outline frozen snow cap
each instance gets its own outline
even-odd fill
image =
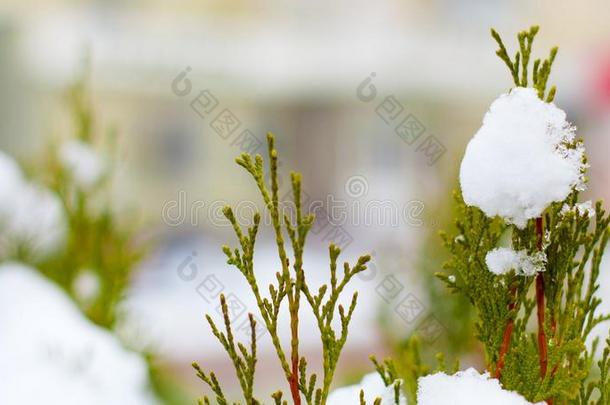
[[[339,388],[331,392],[327,400],[327,405],[360,404],[360,391],[364,390],[364,398],[367,404],[372,404],[377,397],[382,398],[381,405],[407,405],[406,399],[401,391],[398,404],[395,401],[395,393],[394,384],[386,386],[379,374],[376,372],[365,375],[359,384]]]
[[[418,405],[439,405],[443,404],[462,405],[487,405],[491,404],[498,405],[525,405],[532,404],[516,392],[504,390],[498,380],[490,378],[488,373],[481,374],[472,368],[450,375],[441,372],[419,378],[418,383]],[[546,404],[541,402],[536,405]]]
[[[497,215],[523,229],[529,219],[539,217],[550,203],[564,200],[574,188],[584,189],[584,150],[583,146],[568,147],[574,140],[575,128],[566,121],[566,113],[551,103],[546,103],[539,99],[534,89],[517,87],[496,99],[485,116],[481,127],[468,144],[461,166],[460,180],[464,201],[469,205],[478,207],[490,217]]]
[[[0,335],[0,404],[95,405],[150,405],[156,403],[149,391],[147,365],[138,354],[126,350],[112,334],[88,321],[73,303],[61,290],[32,269],[17,263],[0,264],[0,324],[2,328]]]

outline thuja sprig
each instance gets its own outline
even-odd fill
[[[520,50],[516,53],[514,63],[509,57],[500,35],[493,28],[491,32],[492,36],[498,44],[499,48],[496,53],[505,63],[510,71],[516,86],[526,87],[528,83],[528,69],[533,41],[539,30],[539,26],[533,26],[528,30],[520,32],[517,36]],[[548,366],[548,347],[547,334],[545,325],[546,305],[545,277],[542,273],[538,273],[535,281],[536,301],[538,328],[538,337],[540,372],[541,378],[545,377]],[[543,61],[540,67],[540,59],[535,59],[532,74],[533,87],[537,90],[539,98],[543,100],[550,71],[557,52],[557,46],[551,49],[549,58]],[[505,361],[506,354],[509,349],[515,320],[509,319],[504,329],[503,340],[496,365],[496,377],[500,378]],[[536,250],[541,253],[544,233],[544,219],[540,217],[535,220]],[[554,99],[556,89],[553,85],[545,101],[550,102]],[[514,310],[515,302],[510,302],[509,310]],[[516,289],[512,289],[510,295],[514,296]],[[519,79],[519,69],[521,65],[521,77]]]
[[[531,402],[544,401],[550,404],[575,404],[608,403],[610,364],[610,339],[598,366],[602,377],[592,382],[592,366],[597,343],[588,348],[585,344],[594,327],[610,317],[597,312],[601,300],[596,296],[601,260],[610,236],[610,220],[599,201],[591,211],[586,205],[577,205],[579,193],[576,189],[563,200],[553,203],[537,218],[532,218],[522,230],[497,218],[489,218],[479,208],[466,205],[461,195],[456,193],[458,212],[455,234],[442,236],[452,255],[444,267],[449,272],[438,275],[452,291],[465,294],[477,310],[476,333],[484,346],[487,368],[501,381],[503,388],[519,392]],[[512,60],[498,33],[492,29],[492,35],[500,47],[496,53],[507,65],[516,86],[527,86],[532,43],[539,28],[533,27],[518,34],[520,49]],[[527,273],[518,275],[513,271],[503,274],[494,274],[487,267],[485,254],[502,243],[510,241],[514,251],[525,252],[530,259],[535,261],[535,276],[529,277]],[[532,85],[542,101],[551,102],[555,94],[554,86],[545,98],[546,84],[558,49],[553,48],[547,60],[535,60],[532,72]],[[569,149],[582,147],[582,140],[574,140],[563,146]],[[535,311],[537,321],[535,330],[530,320]],[[586,158],[583,158],[582,176],[586,166]]]
[[[449,279],[446,273],[439,275],[453,291],[465,293],[478,310],[477,335],[484,345],[488,369],[500,378],[505,388],[518,391],[532,401],[555,399],[559,404],[573,399],[590,375],[591,351],[584,344],[593,328],[609,316],[596,313],[600,300],[596,295],[601,259],[610,234],[610,219],[598,202],[593,220],[573,208],[579,194],[575,192],[566,201],[552,204],[543,217],[547,227],[543,250],[548,260],[544,274],[546,283],[543,327],[548,344],[546,360],[548,372],[542,375],[539,359],[541,349],[536,334],[527,327],[537,305],[534,277],[517,276],[513,274],[495,275],[488,270],[484,260],[485,253],[495,247],[505,233],[511,234],[513,249],[537,252],[538,239],[535,219],[523,231],[487,217],[478,208],[466,206],[458,193],[456,197],[460,213],[456,222],[457,235],[444,235],[445,244],[453,254],[445,269],[458,277]],[[503,347],[506,325],[511,325],[510,346]],[[504,368],[497,374],[499,366]],[[504,356],[503,364],[499,361]]]
[[[121,302],[125,297],[125,292],[129,285],[131,273],[150,248],[150,243],[136,243],[135,219],[125,226],[125,218],[118,217],[112,203],[111,192],[113,170],[117,169],[114,164],[108,164],[104,173],[96,184],[85,189],[80,186],[72,174],[61,164],[59,139],[53,141],[44,160],[43,172],[46,185],[60,197],[67,220],[67,232],[65,248],[37,264],[37,268],[44,274],[55,281],[77,301],[88,318],[98,325],[108,329],[113,329],[119,319]],[[110,149],[110,154],[116,154],[116,134],[114,130],[109,130],[104,137],[97,129],[95,122],[95,111],[85,74],[68,89],[66,99],[73,122],[73,130],[78,140],[93,149],[95,145],[102,144]],[[99,281],[99,291],[88,300],[80,300],[76,281],[85,269],[91,269]]]
[[[597,401],[593,404],[600,405],[610,403],[610,337],[606,341],[606,346],[603,352],[602,358],[597,362],[600,372],[600,376],[598,380],[591,385],[591,393],[593,390],[597,390],[599,397]]]
[[[497,31],[491,28],[491,35],[498,44],[499,48],[496,53],[504,62],[507,66],[512,76],[515,85],[519,87],[528,87],[528,72],[531,55],[532,45],[535,37],[539,30],[539,26],[533,26],[528,30],[519,32],[517,37],[519,45],[519,51],[515,52],[514,60],[510,57],[503,41]],[[552,65],[555,59],[558,50],[557,46],[550,49],[549,58],[542,60],[535,58],[532,71],[532,82],[533,86],[538,92],[539,97],[544,100],[548,79],[550,75]],[[552,86],[546,97],[546,102],[552,102],[556,92],[556,87]]]
[[[399,376],[396,366],[393,360],[389,358],[384,360],[383,363],[379,363],[375,357],[370,355],[370,359],[373,363],[376,371],[381,378],[386,387],[392,385],[394,392],[393,402],[396,404],[400,403],[401,392],[403,384],[403,380]],[[360,404],[367,404],[364,400],[364,391],[360,390]],[[374,404],[378,405],[382,402],[379,397],[374,400]]]
[[[276,282],[268,285],[268,294],[264,294],[259,287],[254,269],[254,249],[261,216],[258,212],[253,216],[252,225],[244,230],[237,221],[231,207],[225,207],[222,212],[232,225],[239,244],[238,248],[222,247],[228,263],[239,270],[245,278],[255,299],[264,327],[269,334],[290,391],[290,396],[294,404],[300,404],[303,397],[308,405],[322,405],[326,402],[341,351],[347,339],[348,329],[357,301],[355,292],[347,309],[339,301],[344,288],[355,275],[365,270],[370,256],[361,256],[353,267],[344,262],[342,276],[337,275],[337,265],[340,249],[332,243],[329,247],[330,263],[330,283],[319,288],[316,294],[312,292],[306,281],[303,258],[307,235],[315,219],[314,214],[304,214],[301,203],[301,176],[291,172],[291,182],[295,213],[294,219],[281,212],[278,178],[278,156],[273,137],[270,133],[267,138],[268,144],[270,186],[266,183],[263,159],[260,155],[243,154],[235,161],[252,176],[263,199],[264,205],[271,219],[281,268],[275,274]],[[251,348],[250,353],[241,344],[236,351],[224,297],[221,297],[226,332],[220,332],[208,315],[208,320],[213,332],[229,355],[237,374],[244,398],[248,404],[258,403],[253,396],[253,389],[256,359],[256,339],[254,317],[250,316],[252,329]],[[323,373],[322,383],[318,385],[316,374],[307,375],[307,361],[299,355],[299,311],[301,307],[301,294],[305,297],[315,316],[322,343]],[[290,321],[290,340],[289,349],[285,348],[278,335],[280,307],[286,302]],[[207,374],[195,363],[197,374],[210,388],[218,401],[227,401],[218,382],[213,373]],[[276,405],[286,404],[282,390],[271,395]],[[286,233],[292,249],[292,261],[285,246]],[[333,319],[340,319],[340,327],[337,331],[332,327]]]
[[[437,367],[433,369],[423,362],[421,354],[421,341],[417,335],[413,335],[399,345],[395,351],[395,358],[387,358],[380,362],[374,356],[370,356],[370,359],[373,363],[376,371],[379,375],[386,386],[393,384],[394,392],[394,402],[398,405],[400,390],[405,393],[409,404],[416,404],[417,400],[418,382],[419,378],[427,375],[431,373],[441,372],[445,372],[453,374],[459,370],[459,361],[456,360],[452,368],[448,368],[446,364],[444,355],[441,353],[436,354]]]
[[[322,285],[315,295],[306,284],[302,284],[302,290],[313,311],[316,318],[321,335],[323,356],[323,383],[321,389],[316,394],[315,398],[312,397],[312,390],[306,390],[306,397],[309,403],[319,404],[326,402],[341,351],[347,339],[349,324],[357,302],[358,293],[354,292],[349,306],[347,310],[338,301],[340,296],[348,282],[357,274],[366,270],[366,264],[370,259],[369,255],[360,257],[355,266],[350,267],[348,263],[343,263],[343,274],[341,278],[337,279],[337,260],[341,250],[333,244],[329,245],[330,266],[330,292],[327,284]],[[340,329],[337,334],[332,324],[337,308],[340,319]],[[328,291],[328,298],[324,298]]]
[[[210,316],[206,314],[206,318],[211,328],[213,333],[228,354],[233,364],[244,398],[246,404],[250,405],[259,404],[253,395],[254,380],[256,364],[257,360],[256,355],[256,322],[252,314],[248,314],[250,329],[251,341],[249,350],[241,343],[236,344],[231,327],[231,322],[225,297],[222,293],[220,296],[221,308],[225,328],[225,332],[220,331]],[[227,401],[218,381],[212,372],[209,376],[203,372],[196,362],[193,365],[199,378],[205,382],[212,390],[215,394],[218,402]]]

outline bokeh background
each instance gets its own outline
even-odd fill
[[[353,260],[361,253],[373,253],[372,267],[353,284],[360,292],[360,302],[339,370],[339,381],[352,381],[371,368],[367,354],[388,355],[393,344],[419,329],[427,333],[426,347],[451,353],[471,352],[462,363],[480,365],[480,358],[469,344],[467,322],[455,314],[451,296],[430,286],[432,273],[439,270],[444,253],[437,234],[451,218],[451,191],[456,187],[459,163],[466,143],[476,131],[491,100],[512,86],[507,69],[494,54],[496,47],[488,32],[494,26],[514,50],[516,32],[536,23],[541,26],[533,53],[544,58],[552,45],[561,46],[550,81],[558,87],[555,103],[565,110],[585,140],[592,168],[587,199],[610,198],[610,9],[606,2],[532,1],[285,1],[56,1],[36,2],[4,0],[0,7],[0,149],[27,164],[43,155],[51,138],[73,130],[64,95],[73,82],[84,79],[94,105],[96,127],[117,133],[118,149],[112,195],[117,215],[138,221],[139,236],[153,247],[139,265],[123,303],[117,333],[128,346],[155,352],[159,366],[177,385],[182,398],[194,398],[204,390],[189,366],[194,359],[217,371],[229,387],[236,388],[229,362],[207,327],[203,314],[217,310],[205,287],[210,276],[249,310],[255,310],[241,275],[227,266],[220,245],[236,243],[231,230],[220,217],[219,206],[241,204],[244,221],[253,204],[261,205],[254,183],[233,161],[243,151],[265,152],[265,133],[270,130],[276,136],[285,193],[290,169],[302,172],[306,194],[313,200],[342,201],[351,208],[339,223],[322,223],[311,237],[305,267],[312,284],[327,279],[327,244],[332,238],[343,247],[346,259]],[[277,389],[280,375],[268,337],[263,335],[260,359],[260,391]],[[269,228],[262,233],[256,257],[261,280],[270,280],[278,264]],[[303,330],[303,352],[315,360],[320,347],[314,327]],[[231,131],[213,123],[227,109],[232,117]],[[212,100],[213,111],[205,112],[192,100]],[[395,130],[403,121],[410,126]]]

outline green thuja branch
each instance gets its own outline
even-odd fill
[[[599,360],[598,365],[600,372],[600,377],[596,384],[595,382],[593,385],[597,390],[599,394],[599,398],[595,404],[601,405],[610,403],[610,337],[606,341],[606,346],[603,353],[602,359]]]
[[[104,171],[96,183],[84,188],[79,185],[73,173],[64,166],[60,154],[61,143],[69,140],[55,140],[44,155],[44,165],[41,169],[43,182],[60,197],[67,221],[66,242],[64,248],[35,265],[44,275],[55,281],[77,301],[88,318],[98,325],[113,330],[119,317],[119,304],[124,298],[132,272],[150,247],[136,242],[136,224],[134,220],[126,226],[126,219],[117,215],[111,194],[112,186],[112,171],[116,168],[113,159],[101,159],[106,163]],[[114,130],[101,135],[95,125],[95,112],[87,83],[84,76],[69,88],[66,99],[73,121],[74,139],[104,157],[115,157],[117,150]],[[97,280],[99,287],[95,295],[84,300],[78,294],[78,278],[88,274]],[[110,156],[100,154],[99,146],[105,146]]]
[[[366,405],[367,403],[365,399],[364,398],[364,390],[360,390],[359,397],[359,405]],[[376,398],[373,403],[373,405],[380,405],[382,399],[380,398]]]
[[[303,397],[308,405],[321,405],[326,403],[340,354],[348,336],[348,329],[357,301],[358,294],[354,293],[347,309],[339,301],[344,289],[353,276],[365,270],[370,256],[361,256],[353,267],[344,262],[342,275],[337,275],[337,265],[340,249],[333,244],[329,246],[330,264],[330,284],[321,286],[316,293],[312,292],[306,281],[303,258],[307,235],[314,221],[314,215],[303,213],[301,202],[301,176],[291,172],[291,182],[295,213],[293,219],[281,212],[278,178],[278,155],[274,145],[274,138],[270,133],[267,138],[268,144],[270,186],[266,184],[263,160],[260,155],[243,154],[235,161],[252,176],[263,199],[264,206],[270,215],[281,268],[275,273],[276,282],[268,285],[268,294],[264,294],[259,287],[254,268],[254,248],[261,217],[260,213],[255,213],[251,226],[244,230],[237,221],[231,207],[225,207],[223,213],[232,225],[239,244],[238,248],[222,247],[228,263],[237,269],[245,278],[255,299],[264,327],[269,334],[290,391],[290,396],[294,404],[300,404]],[[253,331],[252,340],[253,344],[250,353],[239,345],[236,351],[223,298],[221,298],[226,332],[220,332],[208,316],[212,331],[227,352],[234,366],[243,395],[247,403],[258,403],[252,396],[255,370],[255,337]],[[301,307],[301,294],[305,297],[314,314],[322,341],[323,377],[320,385],[315,374],[307,375],[307,361],[299,356],[299,311]],[[281,306],[286,303],[290,320],[290,345],[287,351],[279,337],[279,317]],[[218,382],[195,365],[199,377],[209,386],[218,401],[226,401]],[[272,396],[275,404],[285,404],[282,391],[277,391]],[[286,233],[292,249],[292,261],[285,246]],[[333,320],[338,318],[340,322],[339,331],[332,328]],[[251,324],[254,329],[254,320],[251,316]]]
[[[235,342],[231,327],[231,322],[225,297],[221,293],[220,300],[224,323],[226,332],[219,331],[216,325],[210,316],[206,315],[207,320],[211,328],[213,333],[228,354],[232,362],[244,397],[245,403],[249,405],[260,404],[253,396],[254,378],[257,359],[256,358],[256,322],[252,314],[248,314],[251,336],[251,342],[249,351],[243,344]],[[210,375],[205,374],[201,369],[199,365],[195,362],[193,366],[196,371],[198,377],[206,383],[214,393],[219,403],[227,403],[219,383],[212,372]],[[209,400],[205,396],[204,401]]]
[[[491,28],[491,35],[497,43],[500,48],[495,52],[507,66],[513,79],[515,86],[524,87],[528,87],[528,71],[533,41],[539,30],[539,26],[533,26],[528,30],[518,33],[519,51],[515,52],[514,61],[509,55],[503,41],[497,31]],[[533,86],[537,91],[540,98],[544,100],[544,96],[546,91],[547,82],[550,75],[552,65],[555,59],[558,49],[557,47],[553,47],[548,58],[542,61],[539,59],[534,60],[532,72],[532,82]],[[556,90],[555,86],[552,86],[546,98],[546,102],[552,102],[554,98]]]
[[[324,376],[321,390],[312,403],[325,403],[341,351],[347,339],[349,324],[357,302],[357,291],[353,295],[347,311],[338,301],[339,297],[350,280],[357,274],[366,270],[366,264],[370,259],[369,255],[360,257],[358,261],[354,267],[350,267],[348,263],[343,263],[343,274],[341,278],[337,279],[337,260],[341,250],[332,243],[329,247],[330,265],[330,292],[327,284],[322,285],[316,294],[312,293],[306,284],[302,284],[302,290],[315,315],[321,335],[322,343]],[[341,326],[338,332],[333,329],[332,323],[337,307]],[[328,291],[328,298],[324,299]]]
[[[442,353],[436,354],[437,366],[434,370],[423,362],[421,356],[421,341],[415,334],[401,344],[397,351],[397,359],[387,358],[380,362],[373,355],[370,358],[374,365],[377,372],[386,386],[394,383],[395,395],[395,403],[399,404],[399,390],[403,389],[407,397],[407,403],[412,404],[417,404],[417,398],[418,382],[419,378],[427,375],[433,372],[445,372],[454,373],[459,370],[459,362],[456,361],[451,370],[446,366],[444,357]]]
[[[610,355],[610,340],[598,365],[601,375],[599,380],[591,381],[591,372],[596,344],[589,350],[585,344],[593,328],[610,316],[597,313],[601,300],[596,296],[601,259],[610,236],[610,219],[598,201],[593,213],[581,211],[577,205],[579,194],[575,189],[565,200],[551,204],[540,218],[530,220],[523,230],[496,218],[488,218],[480,209],[466,205],[458,192],[455,196],[458,212],[455,234],[443,234],[444,243],[453,256],[444,266],[446,272],[438,275],[452,291],[464,294],[477,309],[476,334],[483,344],[488,369],[500,380],[506,389],[517,391],[531,401],[545,401],[556,404],[568,404],[608,403]],[[534,277],[518,276],[513,272],[497,275],[489,271],[485,261],[486,253],[498,246],[503,241],[510,241],[514,250],[527,252],[530,257],[546,257],[542,263],[544,271]],[[499,34],[492,29],[492,35],[500,47],[496,53],[508,67],[516,86],[527,86],[532,43],[539,28],[533,27],[518,34],[519,50],[511,60]],[[545,61],[534,60],[531,84],[543,101],[551,102],[555,94],[554,86],[546,94],[546,86],[558,48],[553,48]],[[537,330],[532,330],[530,320],[536,309]],[[581,147],[582,141],[578,140],[565,147],[569,149]]]

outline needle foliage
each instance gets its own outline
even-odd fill
[[[355,275],[365,270],[370,255],[361,256],[353,266],[348,263],[339,264],[340,248],[331,243],[329,247],[329,282],[315,291],[308,285],[304,268],[303,256],[307,235],[315,220],[314,214],[303,212],[301,201],[301,176],[297,173],[291,173],[291,182],[294,211],[292,216],[282,212],[278,181],[278,154],[275,148],[273,134],[267,136],[269,164],[269,176],[265,175],[262,155],[243,154],[235,161],[251,175],[262,197],[263,202],[272,223],[280,266],[275,273],[276,283],[271,283],[265,291],[261,289],[255,272],[254,251],[261,218],[261,214],[257,212],[252,219],[252,225],[244,229],[237,221],[231,207],[225,207],[223,213],[232,225],[239,246],[233,248],[224,245],[223,250],[227,258],[227,263],[241,273],[247,282],[254,297],[264,328],[270,337],[290,392],[286,396],[281,389],[270,395],[275,404],[287,404],[289,397],[294,404],[323,405],[327,400],[341,353],[348,336],[349,325],[357,303],[357,291],[343,305],[342,299],[345,288]],[[256,321],[252,313],[248,315],[251,329],[249,347],[241,343],[237,343],[233,334],[225,297],[221,295],[220,299],[224,322],[224,331],[220,329],[208,314],[207,319],[212,331],[227,353],[234,367],[241,390],[244,403],[250,405],[263,403],[254,397],[254,386],[257,360],[256,355]],[[299,310],[304,302],[313,313],[320,336],[322,355],[322,374],[309,373],[306,358],[299,356]],[[199,403],[208,404],[213,399],[220,404],[236,403],[228,400],[215,374],[206,372],[197,363],[193,363],[197,376],[211,389],[211,394],[203,397]],[[290,340],[288,344],[280,340],[279,329],[284,326],[279,323],[280,311],[286,307],[290,317]]]
[[[610,219],[598,201],[592,213],[578,208],[579,191],[574,190],[564,201],[553,203],[546,209],[541,218],[531,220],[523,230],[496,218],[489,218],[480,209],[466,205],[459,193],[455,194],[458,215],[455,224],[455,232],[443,235],[444,243],[451,253],[451,257],[444,267],[446,272],[437,275],[452,291],[466,296],[477,311],[476,335],[483,345],[488,370],[498,377],[505,389],[517,391],[531,401],[545,401],[556,404],[609,404],[609,347],[604,350],[602,359],[595,363],[594,358],[598,342],[588,347],[585,343],[594,327],[609,317],[597,312],[601,299],[596,296],[601,259],[610,234]],[[543,271],[536,276],[517,275],[513,272],[497,275],[488,270],[485,259],[487,253],[507,240],[511,240],[514,250],[525,250],[531,256],[544,254]],[[518,34],[519,50],[512,59],[499,35],[494,29],[492,35],[499,47],[497,54],[507,65],[516,86],[526,87],[533,40],[539,27],[533,27]],[[534,60],[531,82],[541,99],[551,103],[555,94],[555,86],[547,94],[546,85],[558,48],[553,48],[546,60]],[[583,141],[579,140],[566,147],[578,147]]]

